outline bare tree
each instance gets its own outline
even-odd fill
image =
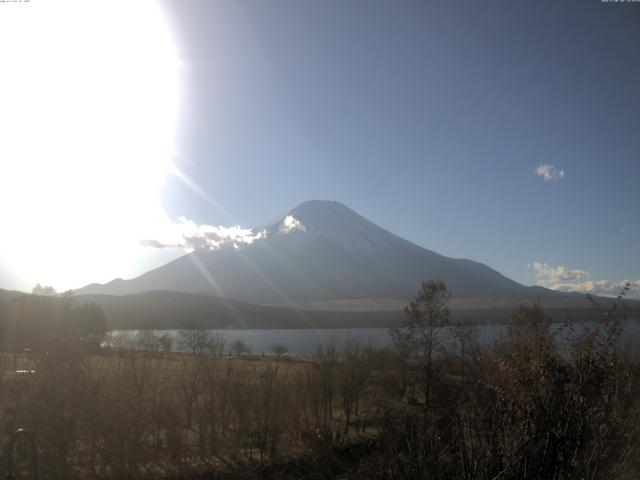
[[[450,297],[450,293],[443,281],[436,280],[430,280],[422,283],[422,289],[413,300],[405,309],[406,317],[400,327],[389,330],[395,346],[405,353],[421,367],[425,409],[428,409],[430,400],[433,368],[433,358],[435,350],[441,346],[441,337],[442,327],[448,324],[450,311],[447,304]]]
[[[55,296],[57,292],[56,291],[52,286],[48,286],[42,285],[39,282],[37,285],[33,287],[32,292],[32,294],[36,295],[45,296]]]
[[[246,342],[241,339],[237,339],[231,344],[231,348],[235,355],[239,357],[245,354],[246,354],[250,353],[250,349]]]
[[[194,355],[198,353],[204,353],[207,349],[210,343],[210,335],[208,331],[199,327],[198,329],[187,329],[179,331],[179,343],[182,350],[189,351]]]
[[[219,357],[223,356],[226,346],[226,340],[222,333],[216,333],[212,335],[210,334],[208,339],[207,348],[210,354],[215,357]]]
[[[173,342],[173,338],[169,335],[168,334],[164,334],[158,338],[158,342],[160,347],[163,352],[163,353],[168,354],[172,351]]]
[[[158,336],[151,330],[142,330],[137,333],[135,339],[136,347],[152,355],[156,354],[160,348],[160,344]]]
[[[279,359],[284,355],[288,353],[288,348],[286,345],[278,343],[279,344],[276,344],[272,345],[271,349],[272,353],[276,356],[277,359]]]

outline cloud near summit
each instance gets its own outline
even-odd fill
[[[198,224],[184,217],[178,217],[178,223],[170,226],[167,231],[155,238],[148,238],[141,241],[141,245],[157,248],[179,248],[188,252],[196,250],[215,250],[225,245],[232,245],[236,247],[250,244],[266,235],[264,231],[255,232],[250,229],[243,228],[238,225],[229,227]]]
[[[632,280],[613,281],[605,280],[593,280],[589,272],[579,269],[570,269],[561,265],[555,267],[543,262],[534,262],[528,266],[534,269],[536,276],[537,284],[551,289],[572,292],[588,293],[605,296],[617,296],[628,283],[630,286],[629,291],[629,295],[635,297],[640,296],[640,279]]]

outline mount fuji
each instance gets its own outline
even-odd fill
[[[227,298],[231,300],[268,305],[301,304],[363,300],[395,300],[407,302],[419,288],[421,281],[436,278],[444,281],[456,298],[493,298],[528,299],[571,295],[542,288],[523,286],[485,265],[471,260],[449,258],[405,240],[367,220],[343,204],[333,201],[314,200],[303,203],[276,220],[253,230],[255,240],[246,244],[228,243],[211,250],[196,250],[165,265],[130,280],[117,279],[105,284],[92,284],[77,290],[75,294],[130,295],[153,291],[170,291]]]

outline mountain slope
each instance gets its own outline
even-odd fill
[[[346,299],[374,299],[379,298],[407,300],[415,294],[422,280],[437,278],[444,281],[456,297],[518,297],[555,296],[559,293],[537,287],[522,286],[483,264],[464,259],[452,259],[413,244],[377,226],[338,202],[310,201],[302,204],[275,221],[253,231],[262,233],[261,238],[248,245],[227,245],[215,250],[196,251],[131,280],[115,280],[104,285],[93,284],[78,290],[78,294],[100,294],[123,295],[155,290],[167,290],[197,294],[214,295],[247,302],[275,304]]]

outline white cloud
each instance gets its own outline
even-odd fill
[[[144,246],[156,248],[178,248],[188,252],[196,250],[215,250],[225,246],[230,246],[237,248],[254,243],[256,241],[267,237],[267,230],[255,230],[244,228],[238,225],[229,227],[198,224],[184,217],[178,217],[178,223],[171,223],[162,229],[151,230],[140,243]],[[285,234],[297,230],[306,232],[306,227],[295,217],[288,215],[281,222],[276,233]]]
[[[640,279],[634,280],[611,281],[607,280],[592,280],[590,273],[579,269],[570,269],[561,265],[555,267],[542,262],[534,262],[529,266],[535,269],[537,284],[551,289],[572,292],[593,293],[591,294],[606,296],[615,296],[619,294],[628,283],[630,286],[629,295],[635,297],[640,296]]]
[[[184,217],[179,217],[179,223],[172,225],[161,234],[156,235],[155,238],[148,238],[142,241],[142,245],[158,248],[180,248],[186,251],[203,250],[214,250],[226,245],[231,245],[237,248],[243,245],[247,245],[266,236],[266,231],[255,231],[237,226],[228,227],[222,226],[200,225]]]
[[[590,274],[584,270],[576,269],[572,270],[562,266],[553,267],[545,263],[537,262],[533,262],[533,267],[536,272],[538,281],[548,285],[560,282],[574,282],[590,278]]]
[[[546,164],[540,163],[534,171],[536,175],[542,177],[546,181],[555,181],[562,180],[565,175],[564,170],[557,169],[554,165],[550,164]]]
[[[287,233],[296,230],[306,231],[306,227],[296,218],[288,214],[284,219],[282,223],[279,228],[280,233]]]

